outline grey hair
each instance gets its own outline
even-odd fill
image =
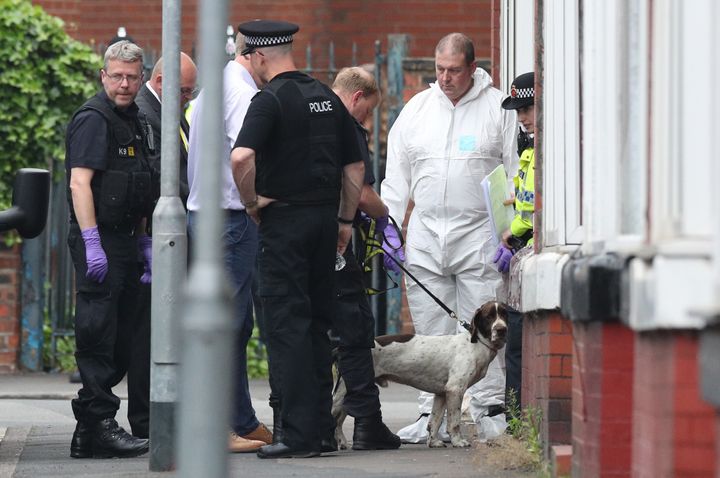
[[[245,38],[243,34],[238,32],[235,38],[235,54],[236,56],[241,55],[242,50],[244,49],[246,45]]]
[[[438,43],[435,50],[436,54],[449,49],[451,53],[455,54],[459,53],[463,55],[466,64],[471,65],[475,60],[475,54],[473,42],[469,37],[461,33],[450,33],[442,38]]]
[[[104,56],[104,68],[106,71],[110,60],[117,60],[129,63],[140,62],[142,66],[143,50],[139,46],[126,40],[123,40],[110,45],[107,49]]]

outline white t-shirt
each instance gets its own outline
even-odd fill
[[[225,209],[240,210],[244,209],[232,175],[230,160],[230,154],[244,120],[248,108],[252,99],[258,90],[249,72],[244,66],[233,60],[229,62],[224,69],[224,82],[223,93],[224,115],[223,156],[222,160],[221,197],[220,208]],[[199,198],[200,176],[208,164],[217,164],[217,162],[203,156],[200,150],[199,125],[203,101],[204,91],[202,91],[193,103],[190,119],[190,131],[188,155],[188,179],[190,191],[187,203],[188,210],[193,211],[199,210]]]

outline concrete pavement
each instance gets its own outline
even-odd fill
[[[67,376],[55,374],[18,374],[0,377],[0,477],[34,477],[53,476],[57,477],[174,476],[176,473],[149,473],[147,456],[129,459],[70,459],[69,454],[69,442],[75,425],[69,402],[75,395],[79,385],[69,383]],[[478,461],[481,449],[486,445],[476,443],[472,449],[430,449],[423,445],[404,445],[397,451],[342,451],[311,459],[260,460],[253,454],[229,454],[229,476],[285,477],[289,476],[358,478],[371,476],[396,477],[521,477],[534,475],[516,470],[501,470]],[[416,390],[392,383],[387,389],[380,389],[385,422],[395,432],[417,418]],[[258,419],[270,426],[272,422],[272,412],[267,403],[269,388],[266,380],[252,380],[250,388]],[[119,423],[129,430],[126,415],[126,386],[124,382],[117,387],[116,393],[123,399],[117,418]],[[350,440],[352,436],[352,418],[347,418],[344,429]],[[466,432],[473,429],[468,425]]]

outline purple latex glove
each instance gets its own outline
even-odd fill
[[[384,253],[383,259],[385,266],[387,269],[399,274],[401,270],[397,263],[389,256],[391,256],[401,263],[405,261],[405,256],[398,230],[393,224],[388,224],[383,231],[384,235],[384,240],[382,246]]]
[[[108,262],[107,257],[102,247],[99,232],[97,226],[80,231],[85,244],[87,270],[86,277],[95,282],[102,283],[107,275],[108,269]]]
[[[389,216],[386,215],[375,219],[376,223],[376,227],[375,228],[376,232],[386,231],[384,230],[388,227],[389,220]]]
[[[375,232],[376,236],[387,228],[389,221],[389,217],[390,216],[387,215],[374,219],[376,223],[375,226]],[[368,224],[373,220],[373,219],[364,212],[360,210],[360,220]]]
[[[498,246],[493,262],[497,265],[499,272],[507,272],[509,269],[511,259],[514,253],[502,243]]]
[[[142,236],[138,238],[138,250],[142,253],[144,264],[144,272],[139,281],[144,284],[150,284],[152,280],[152,240],[150,236]]]

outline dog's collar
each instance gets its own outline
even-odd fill
[[[483,336],[478,334],[478,341],[480,342],[488,348],[493,351],[497,353],[502,347],[496,347],[489,341],[484,337]]]
[[[486,346],[488,348],[492,351],[497,353],[502,347],[496,348],[498,347],[493,346],[491,342],[486,339],[486,338],[479,334],[478,334],[477,338],[479,342]],[[468,332],[469,334],[469,329]]]

